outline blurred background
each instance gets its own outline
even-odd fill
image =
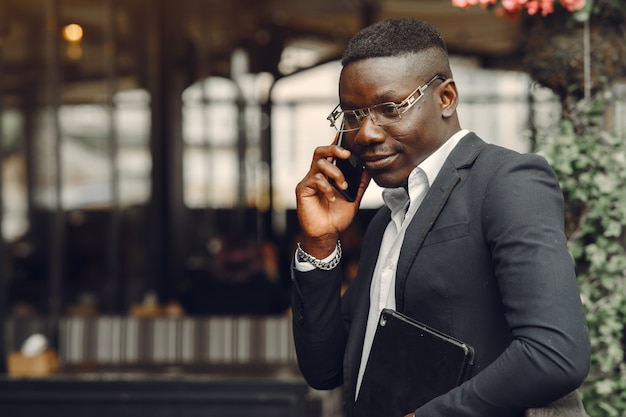
[[[461,100],[459,111],[462,125],[494,143],[524,152],[535,150],[531,131],[553,126],[561,115],[557,99],[548,91],[534,84],[522,68],[522,49],[526,25],[478,8],[463,10],[453,7],[450,0],[176,0],[0,0],[0,318],[0,374],[12,373],[7,359],[34,333],[44,334],[61,365],[41,379],[3,379],[1,409],[17,412],[70,416],[82,413],[90,404],[109,403],[102,415],[136,415],[137,409],[156,415],[234,415],[254,410],[253,415],[336,415],[341,400],[333,393],[313,393],[299,380],[289,333],[289,265],[298,234],[293,188],[307,171],[314,147],[333,141],[334,131],[325,119],[337,102],[338,60],[348,39],[362,27],[384,18],[405,16],[428,20],[440,29],[448,45]],[[380,190],[371,185],[355,225],[343,238],[347,263],[359,255],[359,238],[372,214],[381,203]],[[623,79],[615,110],[618,116],[626,113]],[[68,393],[81,387],[87,400],[77,404]],[[239,385],[235,392],[256,400],[247,403],[228,389],[235,380]],[[153,396],[129,394],[129,382]],[[156,406],[159,395],[177,406]],[[38,394],[42,392],[55,393],[56,403]],[[271,407],[258,398],[275,398]],[[616,123],[626,125],[626,117],[615,117]],[[97,385],[90,392],[84,378]]]

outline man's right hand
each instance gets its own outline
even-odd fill
[[[331,184],[327,178],[331,178],[338,184],[346,183],[342,172],[332,162],[333,157],[347,159],[350,155],[350,151],[334,144],[326,146],[322,146],[315,149],[312,163],[309,171],[296,188],[297,213],[303,234],[301,245],[306,252],[319,259],[323,259],[332,253],[335,248],[340,232],[344,231],[354,219],[361,200],[370,180],[369,174],[364,170],[361,179],[357,197],[354,202],[350,202],[343,198]]]

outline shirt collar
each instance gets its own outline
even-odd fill
[[[460,130],[452,136],[445,142],[432,154],[416,167],[422,169],[426,175],[429,187],[433,184],[445,161],[456,146],[460,141],[469,131],[465,129]]]
[[[385,205],[390,208],[392,219],[400,213],[404,214],[406,208],[411,200],[414,200],[416,191],[417,193],[419,186],[423,181],[424,175],[430,188],[447,158],[459,142],[469,131],[465,129],[460,130],[451,137],[412,171],[408,179],[408,195],[405,187],[391,188],[387,188],[383,190],[382,195]]]

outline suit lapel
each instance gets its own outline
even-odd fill
[[[404,297],[405,285],[411,268],[428,232],[429,232],[444,206],[454,188],[460,180],[459,169],[471,166],[485,144],[476,134],[470,133],[460,141],[443,165],[435,181],[427,193],[423,201],[407,229],[401,250],[396,273],[396,309],[401,312],[404,310]]]

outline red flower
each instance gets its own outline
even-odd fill
[[[580,10],[585,6],[586,2],[586,0],[560,0],[560,2],[564,8],[571,12],[575,11]]]
[[[486,7],[491,4],[496,4],[498,0],[452,0],[452,2],[453,6],[461,8],[467,8],[471,6],[478,5],[482,7]]]
[[[554,3],[558,0],[500,0],[500,4],[501,8],[497,10],[498,14],[514,18],[519,16],[521,12],[525,10],[528,14],[533,15],[540,13],[545,16],[554,12]],[[474,5],[479,5],[482,7],[498,4],[498,0],[451,0],[454,7],[467,8]],[[559,0],[562,6],[570,12],[576,11],[581,9],[586,5],[586,0]]]

